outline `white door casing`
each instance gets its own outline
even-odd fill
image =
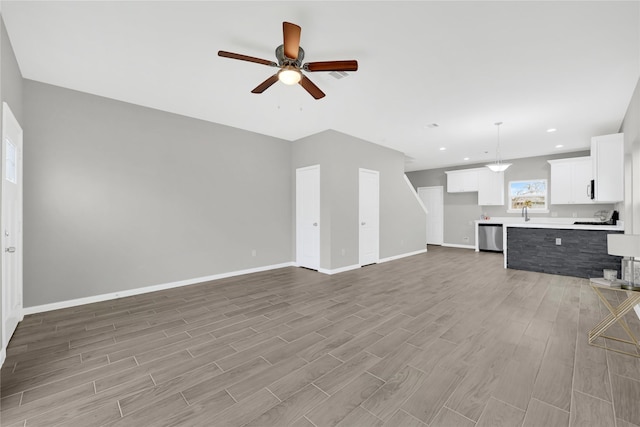
[[[22,164],[23,132],[18,122],[7,104],[3,102],[2,117],[3,122],[1,166],[2,180],[1,221],[2,267],[2,354],[3,354],[17,325],[23,318],[22,281],[22,201],[23,197]]]
[[[377,263],[379,259],[379,172],[360,168],[359,171],[359,264],[362,266]]]
[[[443,221],[443,186],[436,186],[432,187],[418,187],[418,194],[425,206],[428,212],[426,216],[426,238],[427,244],[442,245],[443,243],[443,230],[444,226]]]
[[[316,165],[308,167],[300,168],[296,169],[296,262],[298,266],[316,270],[320,269],[320,165]]]

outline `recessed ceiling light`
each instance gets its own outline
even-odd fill
[[[444,147],[440,147],[439,151],[440,149],[440,151],[444,151],[447,149]]]
[[[463,160],[467,161],[471,159],[469,157],[465,157]]]
[[[548,129],[547,130],[548,133],[556,132],[558,130],[555,128],[550,128]]]
[[[554,147],[556,148],[561,148],[564,146],[561,144],[559,144]]]

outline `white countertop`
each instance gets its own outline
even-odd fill
[[[597,230],[618,231],[624,231],[624,221],[618,221],[616,226],[608,225],[585,225],[573,224],[577,221],[581,222],[590,221],[594,221],[594,217],[586,218],[569,218],[547,217],[533,217],[526,223],[522,217],[494,217],[487,220],[475,220],[476,224],[501,224],[506,227],[538,228],[555,229]]]
[[[504,224],[505,227],[531,228],[558,229],[587,230],[595,230],[618,231],[624,231],[624,226],[619,221],[617,225],[592,225],[578,224],[546,223],[542,223],[528,222],[526,223],[522,223]]]

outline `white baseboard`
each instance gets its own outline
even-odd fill
[[[298,265],[294,262],[288,262],[280,264],[266,266],[202,277],[156,285],[94,296],[30,307],[23,308],[22,315],[28,315],[87,304],[147,293],[184,286],[231,277]],[[319,272],[330,275],[348,271],[360,268],[360,264],[356,264],[331,270],[325,269],[319,269]],[[427,249],[421,250],[385,258],[379,260],[379,263],[390,261],[427,252]],[[474,249],[474,247],[461,245],[444,244],[441,246],[454,247],[468,249]],[[0,368],[6,357],[6,349],[0,349]],[[637,305],[633,308],[640,319],[640,305]]]
[[[380,263],[391,261],[411,256],[420,254],[428,252],[426,248],[420,250],[402,254],[384,258],[378,260],[379,264]]]
[[[399,259],[410,256],[426,253],[428,249],[424,249],[420,250],[402,254],[384,258],[379,259],[377,263],[382,263]],[[324,269],[322,268],[318,269],[319,272],[325,274],[335,274],[357,269],[362,266],[358,264],[353,264],[355,265],[351,265],[335,269]]]
[[[359,264],[353,264],[355,265],[351,265],[334,269],[329,270],[329,269],[320,268],[319,267],[318,272],[329,275],[336,274],[352,270],[357,269],[361,267]]]
[[[465,245],[455,244],[443,243],[442,246],[445,247],[460,248],[467,249],[471,249],[475,250],[475,245]]]
[[[44,312],[87,304],[105,301],[119,298],[137,295],[169,289],[201,283],[209,281],[265,271],[287,267],[294,266],[293,261],[281,264],[271,265],[236,271],[201,277],[139,288],[82,298],[23,308],[23,314],[26,315]]]

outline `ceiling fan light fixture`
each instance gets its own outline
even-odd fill
[[[495,163],[490,164],[486,165],[491,171],[496,172],[502,172],[506,170],[512,163],[502,163],[500,155],[500,125],[502,125],[502,122],[497,122],[493,124],[497,127],[497,140],[496,159]]]
[[[278,79],[283,83],[287,85],[291,85],[298,84],[302,78],[302,74],[300,72],[295,66],[287,65],[282,68],[278,73]]]

